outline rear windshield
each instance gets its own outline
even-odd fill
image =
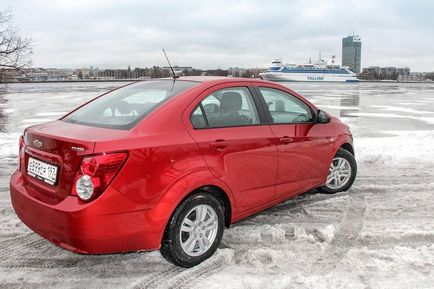
[[[156,80],[151,80],[132,84],[108,93],[92,101],[63,118],[62,120],[66,122],[92,126],[127,130],[131,128],[135,125],[148,114],[160,105],[172,97],[198,84],[197,82],[188,81]]]

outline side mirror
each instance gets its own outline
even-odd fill
[[[330,118],[329,117],[324,111],[320,110],[318,110],[316,118],[317,123],[326,123],[330,122]]]

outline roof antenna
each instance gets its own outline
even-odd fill
[[[170,62],[164,49],[162,49],[163,52],[168,63],[173,75],[173,79],[175,80],[176,79],[180,77],[178,75],[177,77]]]

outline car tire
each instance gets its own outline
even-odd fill
[[[332,161],[329,168],[329,174],[325,185],[319,188],[320,191],[324,193],[332,194],[348,190],[354,182],[357,174],[357,164],[355,159],[353,155],[348,151],[344,149],[340,148],[337,152]],[[346,174],[348,171],[348,175]]]
[[[167,260],[179,266],[188,268],[197,265],[207,259],[215,253],[220,243],[223,234],[224,226],[224,210],[222,204],[212,195],[204,192],[200,192],[192,195],[183,201],[176,209],[166,227],[160,251],[163,257]]]

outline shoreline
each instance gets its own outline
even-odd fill
[[[5,81],[0,83],[8,84],[29,83],[83,83],[87,82],[91,83],[100,82],[133,82],[147,80],[151,80],[152,78],[148,79],[120,79],[100,80],[96,79],[86,80],[58,80],[36,81]],[[434,83],[434,81],[405,81],[383,80],[360,80],[353,82],[347,82],[352,84],[363,83],[397,83],[395,84],[404,83]],[[345,82],[338,82],[316,81],[286,81],[291,82],[298,83],[296,82],[309,83],[347,83]],[[251,78],[254,79],[260,79],[258,78]]]
[[[87,82],[91,83],[98,82],[131,82],[144,80],[146,79],[112,79],[110,80],[57,80],[37,81],[5,81],[1,83],[4,83],[9,84],[28,83],[80,83]]]

